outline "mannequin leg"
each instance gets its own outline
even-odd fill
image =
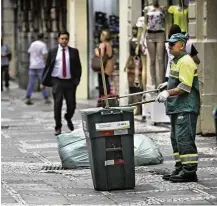
[[[147,38],[147,47],[149,54],[150,62],[149,69],[151,82],[151,86],[155,88],[156,86],[156,74],[155,63],[156,51],[155,42],[151,41],[150,42]]]
[[[158,57],[156,57],[158,61],[158,66],[156,68],[156,82],[157,86],[164,81],[165,74],[164,61],[164,44],[163,42],[159,42],[157,43],[156,44],[156,50],[157,54],[155,55]]]
[[[141,55],[142,65],[142,83],[143,91],[147,90],[147,55]],[[142,117],[145,122],[146,118],[146,117],[150,109],[149,107],[151,106],[148,104],[143,104],[142,107]],[[142,100],[145,101],[146,99],[146,95],[143,95]]]
[[[143,90],[146,90],[147,78],[147,56],[141,55],[142,67],[142,84]]]

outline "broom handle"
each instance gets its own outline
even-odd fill
[[[106,103],[105,108],[107,108],[108,110],[109,106],[108,95],[106,84],[105,77],[105,73],[103,61],[101,53],[101,49],[99,48],[98,47],[99,53],[99,54],[101,65],[101,72],[103,87],[104,93],[105,105]]]
[[[128,106],[135,106],[143,104],[151,103],[157,101],[154,99],[152,100],[150,100],[138,102],[127,105]]]

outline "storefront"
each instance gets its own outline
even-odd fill
[[[217,80],[216,63],[217,65],[216,59],[217,60],[214,56],[216,54],[217,44],[217,27],[213,27],[215,24],[216,18],[217,1],[197,0],[183,0],[183,2],[188,8],[188,25],[187,30],[190,36],[191,40],[194,44],[199,53],[198,55],[202,63],[199,65],[200,79],[200,90],[202,103],[201,108],[201,112],[200,119],[198,122],[198,131],[204,134],[214,132],[214,124],[212,114],[212,112],[217,102],[217,93],[214,85]],[[120,14],[120,63],[120,67],[124,65],[127,59],[128,53],[128,39],[131,34],[131,30],[132,26],[136,22],[137,18],[141,15],[139,11],[145,6],[143,5],[151,4],[152,1],[147,0],[141,2],[140,0],[136,1],[132,1],[120,0],[119,5],[121,11]],[[120,68],[119,73],[121,77],[120,80],[120,95],[124,95],[128,93],[127,80],[127,74]],[[172,5],[176,5],[180,4],[180,0],[170,0],[166,1],[162,0],[159,0],[160,5],[168,6]],[[122,99],[121,103],[123,104],[127,103],[127,100]],[[168,33],[169,26],[166,27]]]
[[[2,9],[2,32],[5,42],[10,44],[14,57],[10,67],[17,72],[20,67],[24,73],[25,68],[23,66],[27,58],[24,53],[27,45],[21,44],[21,42],[24,37],[30,42],[32,35],[32,28],[40,26],[42,32],[47,32],[48,36],[49,44],[53,45],[55,41],[55,30],[67,28],[71,36],[70,41],[70,45],[79,49],[82,66],[82,77],[81,82],[78,88],[77,97],[79,98],[86,99],[95,97],[97,82],[96,74],[90,70],[90,60],[93,54],[94,44],[94,32],[95,24],[94,15],[96,11],[107,13],[107,17],[111,15],[115,15],[119,17],[119,52],[119,84],[119,94],[123,95],[128,93],[128,88],[127,75],[124,69],[129,53],[128,42],[132,29],[132,25],[136,24],[138,18],[142,15],[142,11],[145,5],[150,4],[151,0],[98,0],[67,0],[65,5],[61,3],[60,7],[58,1],[53,1],[52,7],[61,8],[57,10],[57,16],[52,8],[48,19],[46,15],[45,9],[48,5],[39,4],[35,7],[26,0],[10,1],[5,0]],[[215,56],[217,52],[217,27],[213,26],[216,22],[217,16],[217,1],[213,0],[183,0],[183,4],[188,5],[188,31],[189,35],[199,53],[199,57],[202,63],[199,66],[202,104],[201,107],[201,117],[200,126],[202,133],[210,133],[214,131],[214,125],[212,115],[212,109],[216,106],[217,98],[215,83],[217,80],[217,74],[216,70],[217,60]],[[160,5],[166,6],[179,4],[181,0],[159,0]],[[26,82],[26,79],[22,80],[25,75],[20,75],[19,82]],[[29,13],[23,11],[28,11],[28,5],[32,8]],[[49,30],[51,23],[54,30]],[[67,8],[67,16],[64,15]],[[40,17],[39,10],[43,14]],[[17,29],[23,32],[17,33]],[[42,26],[39,22],[43,22]],[[63,24],[67,21],[67,25]]]
[[[113,46],[116,63],[115,65],[116,69],[115,73],[118,74],[119,66],[119,11],[119,1],[117,0],[88,0],[88,32],[89,30],[88,39],[89,44],[88,42],[89,49],[88,47],[89,61],[89,68],[88,73],[89,71],[88,80],[88,97],[91,98],[97,98],[98,96],[98,76],[96,72],[92,71],[91,66],[90,68],[91,62],[91,58],[93,57],[94,53],[94,48],[96,48],[100,42],[99,41],[100,33],[101,29],[106,28],[110,29],[111,35],[111,39]],[[120,86],[116,85],[116,88]]]

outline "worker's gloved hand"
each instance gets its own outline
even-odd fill
[[[165,90],[161,92],[157,97],[155,101],[161,102],[165,102],[169,96],[169,94],[167,90]]]
[[[165,82],[160,84],[159,84],[157,88],[157,89],[161,90],[161,91],[167,87],[168,83],[169,82]]]

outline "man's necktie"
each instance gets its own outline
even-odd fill
[[[63,50],[62,55],[62,73],[63,77],[66,77],[66,63],[65,52],[65,48],[63,48],[62,52]]]

